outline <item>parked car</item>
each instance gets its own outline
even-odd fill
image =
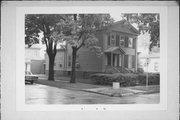
[[[38,80],[38,76],[34,75],[29,71],[25,71],[25,82],[27,82],[33,84],[35,80],[36,82]]]

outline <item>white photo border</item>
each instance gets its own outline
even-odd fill
[[[19,111],[77,111],[83,111],[81,110],[88,111],[102,111],[107,110],[105,111],[114,110],[145,110],[143,111],[152,110],[167,110],[167,8],[162,6],[65,6],[57,7],[59,6],[56,6],[52,7],[17,7],[16,10],[16,27],[16,41],[16,67],[16,81],[16,110]],[[160,15],[160,46],[161,44],[160,51],[160,65],[161,63],[160,72],[160,103],[158,104],[101,104],[95,105],[97,104],[88,105],[84,104],[80,105],[71,105],[55,104],[49,105],[25,104],[25,92],[24,75],[25,51],[24,47],[25,23],[25,14],[57,14],[80,13],[91,13],[95,14],[97,13],[101,13],[118,12],[116,11],[121,11],[121,13],[159,13]]]

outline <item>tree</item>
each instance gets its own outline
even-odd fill
[[[144,13],[140,14],[134,13],[130,13],[132,14],[123,14],[123,18],[130,22],[131,23],[136,23],[138,26],[140,32],[145,33],[143,32],[147,32],[149,33],[151,38],[150,39],[150,43],[151,41],[149,48],[150,52],[152,50],[150,49],[154,46],[156,46],[160,47],[159,31],[161,30],[159,30],[160,26],[159,28],[160,22],[159,24],[160,20],[159,22],[160,17],[159,19],[159,14],[155,13]]]
[[[98,40],[95,35],[97,29],[98,30],[104,28],[108,25],[112,23],[113,21],[109,14],[72,14],[74,15],[69,15],[67,19],[64,21],[63,33],[64,33],[66,42],[71,46],[72,50],[72,69],[70,83],[75,83],[76,81],[76,73],[75,75],[76,69],[76,64],[77,52],[83,47],[81,46],[85,46],[88,48],[93,51],[95,51],[98,56],[101,55],[101,49],[97,44]]]
[[[63,15],[53,14],[26,14],[25,17],[25,44],[29,44],[28,45],[30,48],[32,44],[38,43],[38,41],[39,33],[43,33],[43,42],[45,43],[46,47],[46,51],[49,58],[49,71],[48,80],[54,80],[54,62],[57,50],[56,49],[57,43],[62,40],[63,36],[61,26],[61,21],[64,20]]]

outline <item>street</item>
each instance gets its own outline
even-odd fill
[[[129,96],[123,97],[112,97],[104,95],[102,95],[94,93],[87,92],[79,90],[72,90],[64,89],[37,84],[32,84],[34,85],[26,85],[25,88],[25,96],[26,96],[25,100],[26,104],[145,104],[154,104],[159,103],[159,93],[150,94],[136,95]]]

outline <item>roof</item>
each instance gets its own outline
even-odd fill
[[[139,34],[139,31],[126,20],[123,19],[123,20],[118,21],[112,24],[112,26],[114,26],[118,24],[126,25],[136,33]]]
[[[119,31],[119,32],[131,34],[136,35],[140,34],[138,30],[127,21],[125,20],[120,20],[122,21],[118,21],[114,23],[109,26],[111,29],[111,30],[115,31]]]
[[[25,45],[25,48],[29,48],[32,49],[30,48],[34,49],[32,48],[37,49],[41,49],[42,47],[42,45],[38,44],[34,44],[30,47],[27,46],[29,45]]]
[[[122,20],[115,22],[101,29],[96,30],[99,31],[110,30],[118,32],[126,33],[134,35],[136,35],[136,36],[140,34],[138,30],[127,21],[125,20]]]
[[[103,52],[108,53],[120,53],[125,54],[125,51],[119,47],[111,47],[107,49]]]

